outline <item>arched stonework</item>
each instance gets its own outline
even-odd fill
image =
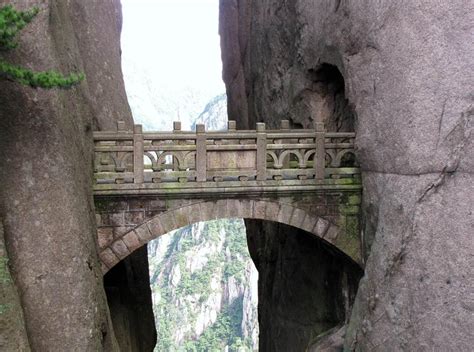
[[[361,263],[360,242],[359,237],[346,232],[346,228],[342,229],[334,223],[316,214],[303,206],[270,200],[238,199],[221,199],[212,201],[199,201],[169,209],[150,218],[134,228],[110,239],[107,244],[102,241],[100,256],[102,263],[102,270],[104,274],[120,261],[125,258],[138,248],[152,240],[171,231],[198,222],[226,218],[243,218],[267,220],[282,223],[302,229],[332,244],[356,262]]]

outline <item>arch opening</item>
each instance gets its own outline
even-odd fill
[[[357,263],[361,263],[360,246],[358,238],[354,235],[358,228],[352,233],[347,233],[347,227],[342,228],[340,224],[332,222],[312,211],[312,206],[304,207],[308,204],[306,200],[299,206],[294,204],[269,200],[242,199],[232,198],[213,201],[199,201],[169,209],[142,222],[132,229],[111,240],[103,246],[100,256],[102,260],[104,273],[135,250],[152,240],[171,231],[200,222],[218,219],[230,219],[235,218],[246,219],[263,220],[285,224],[305,231],[329,243]],[[340,216],[347,216],[343,212]]]
[[[202,202],[190,206],[190,210],[198,206],[202,213],[218,219],[204,222],[197,222],[190,226],[186,224],[173,232],[173,236],[168,233],[161,234],[169,226],[174,227],[182,225],[185,221],[185,214],[193,214],[181,208],[163,213],[162,223],[158,226],[156,216],[133,230],[137,234],[138,228],[145,225],[151,234],[150,228],[159,229],[158,238],[175,237],[169,241],[164,252],[163,245],[158,244],[150,246],[153,242],[160,242],[150,239],[148,250],[153,249],[150,257],[150,278],[154,302],[160,302],[161,295],[180,297],[177,301],[182,309],[188,300],[205,305],[219,295],[216,283],[211,283],[211,269],[218,265],[216,260],[218,256],[233,256],[235,249],[227,250],[226,245],[222,246],[226,239],[221,241],[221,247],[212,249],[199,247],[199,238],[195,238],[197,232],[205,233],[197,236],[215,236],[216,230],[202,229],[204,226],[219,228],[234,214],[230,209],[239,209],[235,202],[226,204],[216,202]],[[348,256],[332,245],[301,228],[309,224],[308,220],[299,218],[303,212],[297,208],[293,209],[290,216],[288,207],[271,215],[276,210],[274,202],[253,204],[253,222],[266,227],[266,232],[270,228],[278,228],[275,235],[278,239],[291,242],[298,238],[299,248],[306,248],[296,255],[301,258],[317,257],[320,268],[302,267],[295,263],[292,278],[280,279],[279,284],[286,288],[284,295],[292,291],[292,283],[299,285],[306,280],[312,286],[313,294],[318,294],[318,303],[313,306],[319,311],[320,329],[329,329],[340,323],[345,321],[353,301],[361,270]],[[156,306],[162,314],[155,315],[159,337],[166,338],[156,346],[166,349],[170,342],[166,336],[170,336],[165,320],[170,316],[177,321],[175,309],[159,303]],[[224,324],[223,317],[233,316],[242,310],[242,306],[249,293],[245,292],[219,315],[209,318],[210,326],[217,329]],[[256,245],[250,238],[248,244],[246,232],[242,219],[235,219],[241,226],[239,246],[244,246],[248,256],[247,244],[250,249]],[[201,350],[202,341],[207,341],[207,335],[192,338],[189,331],[185,331],[189,346],[199,346],[197,350]],[[287,298],[296,300],[292,303],[296,306],[307,298],[307,293],[295,291]],[[206,251],[209,255],[205,264],[193,261],[195,251]],[[235,275],[241,273],[243,268],[237,268],[233,265],[222,269],[222,275]],[[246,263],[253,262],[260,266],[262,258],[253,250],[252,259],[246,257]],[[107,274],[105,279],[119,267],[124,267],[123,263],[133,256],[126,256]],[[268,218],[277,219],[285,214],[287,220],[280,218],[291,225],[273,221]],[[240,264],[243,258],[235,255],[229,263]],[[153,263],[153,258],[160,251],[162,258]],[[110,246],[117,256],[120,249]],[[257,309],[255,306],[252,314],[256,320]],[[194,221],[197,217],[187,217],[188,221]],[[200,231],[190,230],[191,227],[197,228],[201,227]],[[249,273],[249,267],[245,266],[245,275]],[[209,203],[213,203],[213,210],[207,207]],[[192,279],[197,280],[197,284],[190,283]],[[255,280],[253,294],[256,295]],[[259,285],[266,285],[264,279]],[[125,244],[129,245],[126,239],[122,239]],[[136,250],[147,248],[143,245]],[[284,235],[279,234],[279,230],[284,231]],[[332,309],[322,308],[332,305]],[[187,309],[194,309],[192,304]],[[186,315],[186,319],[194,319]],[[195,270],[199,265],[201,270]],[[229,291],[223,295],[230,295]],[[214,289],[208,290],[212,285]]]

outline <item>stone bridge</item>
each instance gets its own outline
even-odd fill
[[[355,165],[354,148],[354,133],[338,132],[325,132],[323,123],[316,123],[316,130],[290,130],[288,121],[283,121],[280,130],[266,130],[264,123],[258,123],[256,130],[235,130],[235,122],[229,120],[228,131],[206,132],[203,125],[196,125],[196,132],[181,131],[180,122],[175,122],[173,132],[142,132],[141,125],[135,125],[134,131],[125,131],[120,122],[118,132],[95,132],[94,194],[102,269],[104,273],[136,249],[163,234],[196,222],[224,218],[238,218],[259,219],[284,223],[304,230],[329,243],[356,262],[362,264],[361,243],[359,227],[359,210],[361,195],[360,169]]]

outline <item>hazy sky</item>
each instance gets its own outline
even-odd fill
[[[212,95],[222,94],[225,90],[221,77],[222,67],[220,56],[218,29],[218,0],[122,0],[124,22],[122,36],[123,59],[131,62],[148,73],[155,84],[166,87],[177,88],[186,87],[201,88]]]

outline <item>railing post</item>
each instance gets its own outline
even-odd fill
[[[289,132],[290,130],[290,124],[289,120],[281,120],[280,131],[283,132]],[[288,154],[282,161],[282,168],[285,169],[289,169],[290,167],[290,157]],[[278,140],[277,143],[284,143],[284,140]]]
[[[134,125],[134,132],[133,136],[134,146],[134,158],[133,156],[134,164],[134,184],[142,184],[144,181],[144,140],[143,136],[142,125]]]
[[[181,131],[181,122],[179,121],[174,121],[173,124],[173,133],[180,133]],[[173,171],[179,171],[179,164],[178,159],[174,156],[172,157],[173,167]],[[176,142],[176,144],[181,144],[180,142]]]
[[[266,153],[267,145],[265,127],[265,123],[256,123],[257,139],[257,147],[256,164],[257,170],[256,181],[266,181]]]
[[[121,121],[117,121],[117,131],[122,132],[120,131],[124,131],[126,130],[125,123],[124,121],[120,120]]]
[[[315,179],[319,180],[323,180],[325,177],[325,135],[324,122],[315,122],[315,142],[316,146],[314,159]]]
[[[228,122],[228,131],[235,131],[236,129],[236,121],[230,120]]]
[[[115,171],[122,171],[131,170],[132,168],[131,162],[129,160],[129,164],[117,165],[116,166]],[[117,121],[117,131],[120,132],[125,132],[126,130],[126,126],[124,121],[120,120],[121,121]],[[122,157],[127,153],[121,152],[117,152],[116,154],[117,160],[122,160]],[[117,141],[114,143],[118,146],[124,145],[124,142]],[[119,178],[121,179],[118,179],[118,182],[123,182],[123,178]],[[117,183],[117,178],[116,181]]]
[[[205,124],[196,124],[196,182],[205,182],[207,179],[207,148],[206,141]]]

